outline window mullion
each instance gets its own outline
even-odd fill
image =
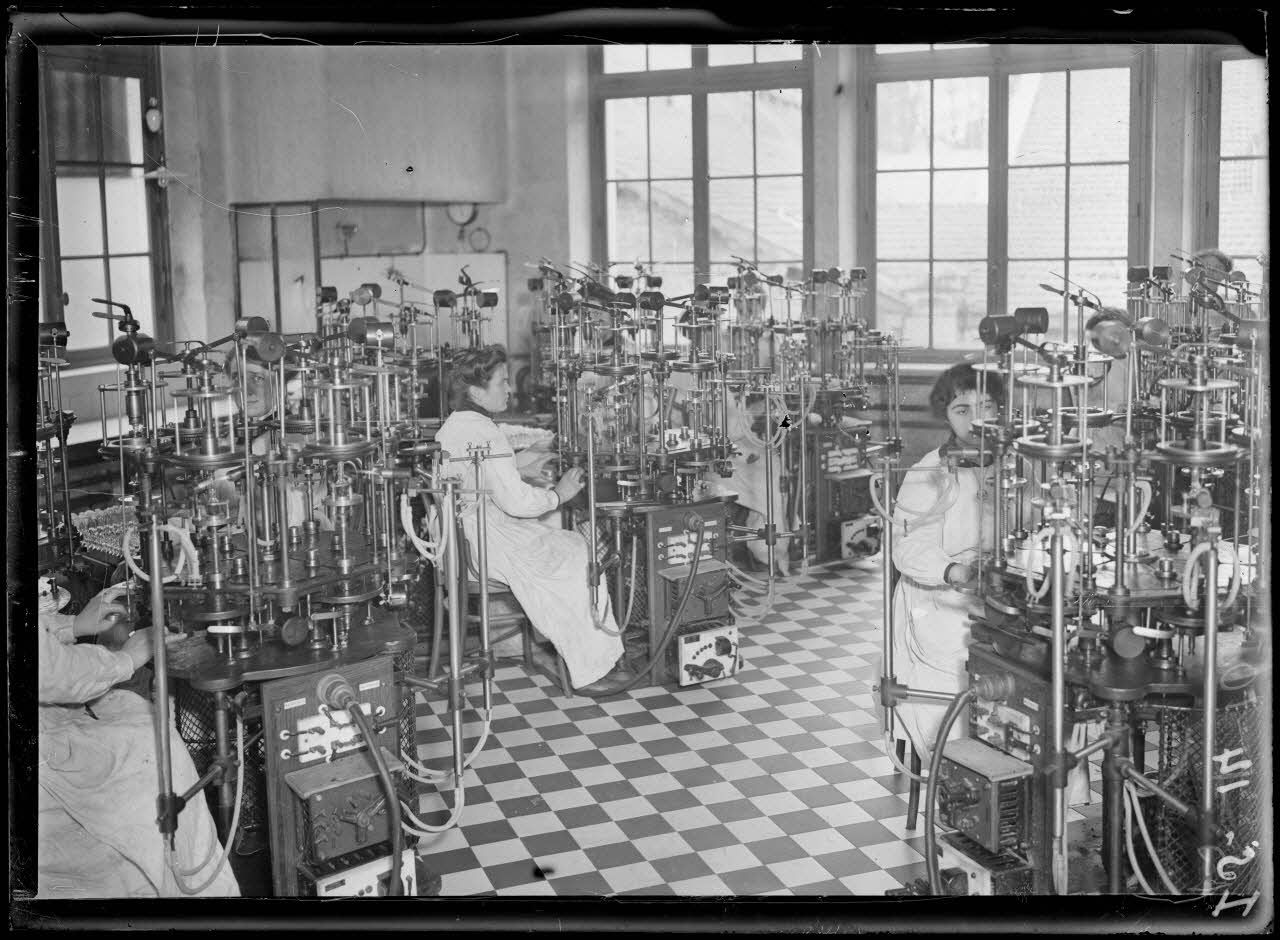
[[[1071,251],[1071,187],[1072,171],[1071,148],[1072,131],[1071,108],[1071,94],[1073,79],[1073,70],[1066,69],[1064,112],[1065,118],[1064,163],[1064,244],[1062,264],[1064,279],[1073,280],[1070,261]],[[1071,334],[1069,318],[1070,305],[1064,296],[1062,303],[1063,341],[1067,342]]]
[[[100,230],[103,260],[105,295],[107,299],[119,302],[120,298],[114,296],[112,289],[110,254],[107,229],[107,207],[105,193],[105,147],[103,138],[104,128],[102,105],[103,86],[101,74],[94,74],[94,116],[96,133],[95,138],[97,163],[98,195],[100,206]]]
[[[988,222],[987,266],[988,270],[987,293],[988,313],[998,315],[1008,313],[1008,271],[1009,267],[1008,194],[1009,169],[1008,164],[1008,77],[998,65],[989,79]]]
[[[693,281],[696,287],[700,275],[709,275],[710,261],[709,238],[709,181],[708,174],[709,134],[707,93],[699,91],[693,94],[691,103],[692,139],[692,170],[693,232]],[[704,46],[701,52],[705,60],[706,51]]]
[[[934,347],[934,328],[935,306],[934,273],[935,275],[933,243],[935,219],[935,184],[934,141],[936,136],[935,115],[935,81],[929,80],[929,118],[928,163],[929,173],[927,246],[926,244],[928,301],[927,308],[927,346],[931,351]]]

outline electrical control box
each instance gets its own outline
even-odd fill
[[[303,837],[303,862],[310,864],[321,863],[379,843],[389,843],[392,837],[386,792],[369,752],[363,750],[350,758],[300,768],[286,775],[286,781],[296,797],[297,830]],[[403,772],[403,763],[384,747],[380,750],[394,781]]]
[[[1030,838],[1030,781],[1033,771],[1031,765],[1003,753],[981,741],[968,738],[946,742],[937,788],[938,819],[944,824],[956,829],[990,852],[996,853],[1025,846]]]
[[[339,870],[330,872],[306,870],[304,879],[307,896],[330,897],[388,897],[392,862],[392,857],[384,851],[382,855]],[[413,848],[405,848],[401,856],[400,879],[402,888],[401,896],[410,897],[417,896],[422,865]]]
[[[646,508],[641,514],[646,547],[642,574],[647,580],[647,593],[623,642],[630,648],[637,646],[653,658],[662,646],[670,626],[672,634],[648,675],[656,685],[684,683],[689,676],[705,668],[714,670],[716,666],[695,664],[694,673],[684,672],[680,657],[684,636],[734,622],[729,601],[732,588],[728,558],[730,500],[714,496],[694,503]],[[697,536],[694,525],[701,525],[702,543],[695,573],[692,555]],[[672,622],[686,587],[691,593],[677,624]]]
[[[292,897],[300,892],[299,874],[306,857],[313,857],[318,845],[330,844],[305,830],[309,809],[295,807],[301,799],[290,782],[290,775],[302,768],[327,768],[352,796],[362,785],[350,782],[372,766],[367,751],[368,744],[347,712],[329,709],[318,696],[317,684],[326,674],[339,673],[350,683],[362,712],[368,716],[380,746],[387,752],[402,754],[399,739],[400,692],[395,682],[391,655],[381,655],[357,662],[335,662],[333,666],[264,682],[261,687],[268,814],[272,827],[272,873],[275,894]],[[361,792],[373,793],[372,784]]]
[[[722,626],[682,636],[679,641],[679,685],[686,686],[721,678],[735,674],[741,666],[738,630],[737,626]]]
[[[996,854],[988,851],[970,839],[957,833],[944,833],[939,838],[939,869],[951,875],[946,894],[983,896],[1029,895],[1033,893],[1034,875],[1031,865],[1024,859],[1009,852]]]
[[[970,737],[983,741],[1000,751],[1022,761],[1034,763],[1038,760],[1051,719],[1049,689],[1046,679],[1024,665],[1003,659],[992,651],[975,644],[970,649],[968,668],[971,684],[984,677],[1004,676],[1013,679],[1013,692],[998,702],[972,702],[969,713]]]

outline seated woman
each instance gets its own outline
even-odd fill
[[[184,893],[166,857],[166,846],[156,822],[157,774],[156,741],[151,704],[135,693],[111,687],[127,680],[151,658],[151,628],[134,632],[117,652],[96,644],[76,644],[77,637],[97,636],[110,628],[124,608],[111,602],[122,588],[109,588],[92,599],[76,617],[56,613],[56,603],[39,614],[38,679],[39,725],[37,897],[47,898],[183,897]],[[196,896],[240,896],[229,862],[219,867],[223,850],[204,796],[197,796],[179,813],[172,864],[184,873],[188,890],[203,886]],[[181,794],[198,780],[195,766],[175,727],[169,727],[174,792]]]
[[[934,417],[947,423],[950,433],[946,442],[925,455],[904,477],[896,499],[892,561],[900,574],[893,596],[894,634],[894,663],[897,680],[910,688],[955,694],[965,687],[970,612],[976,610],[973,597],[958,589],[976,583],[978,554],[992,548],[992,526],[979,509],[982,501],[993,497],[995,467],[947,466],[946,449],[978,447],[971,425],[975,418],[995,418],[1004,387],[1000,376],[989,373],[980,392],[979,375],[968,362],[949,367],[936,382],[928,400]],[[919,755],[931,753],[944,711],[942,703],[905,701],[896,704],[898,736],[908,738]],[[953,727],[952,737],[963,736],[962,720]]]
[[[574,497],[583,487],[583,470],[571,467],[551,490],[534,487],[522,481],[513,448],[492,417],[507,410],[510,393],[506,351],[501,345],[460,352],[455,358],[449,380],[452,412],[437,432],[436,441],[452,463],[445,466],[449,475],[461,475],[465,487],[487,489],[487,538],[489,575],[508,585],[533,625],[552,643],[565,661],[573,688],[589,692],[604,692],[634,677],[620,662],[624,649],[603,580],[597,593],[598,609],[592,612],[588,582],[588,546],[585,537],[540,520]],[[490,457],[481,463],[479,481],[467,460],[469,447],[488,445]],[[474,546],[476,535],[476,513],[470,513],[462,521],[467,538]]]

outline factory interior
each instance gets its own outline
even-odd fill
[[[921,896],[1114,904],[1171,895],[1187,924],[1264,923],[1272,918],[1268,88],[1266,56],[1245,42],[963,40],[853,44],[778,40],[417,42],[393,44],[179,40],[44,41],[27,61],[39,92],[24,113],[39,263],[9,355],[26,485],[9,489],[10,575],[31,587],[10,614],[27,656],[28,740],[32,863],[11,894],[31,911],[56,898],[354,898],[876,899],[888,908]]]

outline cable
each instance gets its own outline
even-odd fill
[[[973,689],[965,689],[956,695],[945,713],[930,760],[925,801],[925,852],[930,892],[934,895],[942,895],[942,890],[937,855],[937,838],[935,830],[935,813],[937,788],[943,756],[944,747],[952,728],[966,705],[977,696]]]
[[[1126,846],[1130,864],[1139,883],[1144,893],[1149,894],[1156,893],[1147,881],[1137,860],[1133,839],[1133,807],[1126,788],[1123,799],[1126,831]],[[1152,858],[1156,857],[1152,852]]]
[[[901,524],[911,523],[917,525],[943,515],[952,508],[958,498],[959,488],[954,482],[949,474],[943,473],[944,488],[932,507],[922,513],[905,508],[899,502],[895,507],[895,511],[912,518],[902,519]],[[886,510],[878,494],[878,485],[884,475],[874,475],[869,478],[868,490],[873,507],[882,520],[892,523],[892,516]]]
[[[456,826],[460,820],[462,812],[465,807],[465,788],[462,781],[458,780],[455,785],[454,790],[456,801],[455,806],[450,816],[443,825],[437,827],[423,823],[408,805],[401,802],[400,806],[413,825],[406,822],[401,822],[404,831],[420,837],[425,837],[441,833]]]
[[[912,771],[899,760],[889,731],[886,728],[882,733],[882,738],[887,755],[898,770],[906,775],[911,780],[922,782],[926,782],[928,778],[925,776]]]
[[[1212,543],[1208,541],[1201,541],[1192,547],[1183,571],[1182,584],[1182,594],[1187,607],[1192,610],[1199,610],[1200,600],[1196,595],[1194,583],[1198,573],[1198,560],[1200,555],[1204,554],[1212,548]],[[1206,589],[1216,591],[1216,584]]]
[[[166,864],[173,875],[182,894],[195,895],[205,890],[221,872],[226,863],[238,832],[240,816],[243,802],[245,764],[243,718],[237,713],[237,780],[235,805],[226,841],[215,869],[203,883],[193,887],[185,881],[186,877],[194,876],[208,864],[214,854],[212,848],[206,859],[193,869],[187,870],[178,868],[172,847],[165,841],[165,856]]]
[[[401,874],[403,839],[400,799],[386,761],[367,717],[353,694],[347,694],[345,699],[349,713],[359,728],[367,743],[370,755],[374,763],[386,793],[392,840],[391,870],[388,885],[388,896],[397,896],[403,893]]]
[[[162,583],[171,583],[177,580],[186,566],[186,562],[190,559],[195,569],[195,576],[198,576],[198,554],[190,540],[183,531],[170,524],[166,523],[159,526],[160,530],[176,534],[181,552],[180,560],[168,576],[162,576]],[[131,525],[123,531],[121,545],[121,551],[127,566],[132,573],[144,581],[150,582],[149,574],[141,570],[133,558],[132,538],[137,536],[139,552],[141,548],[141,538],[138,525]]]
[[[1163,884],[1170,894],[1179,894],[1178,890],[1162,863],[1151,838],[1138,796],[1136,785],[1130,780],[1126,780],[1124,784],[1126,797],[1131,801],[1134,814],[1150,857]],[[1132,840],[1130,832],[1130,844]]]
[[[1037,590],[1035,585],[1029,556],[1028,563],[1025,567],[1024,574],[1028,595],[1035,601],[1039,602],[1048,594],[1052,583],[1052,577],[1045,577]],[[1068,531],[1063,533],[1064,547],[1064,580],[1075,571],[1078,544],[1073,536]],[[1036,547],[1042,549],[1044,543],[1047,539],[1051,539],[1054,533],[1050,527],[1042,530],[1034,536]]]

